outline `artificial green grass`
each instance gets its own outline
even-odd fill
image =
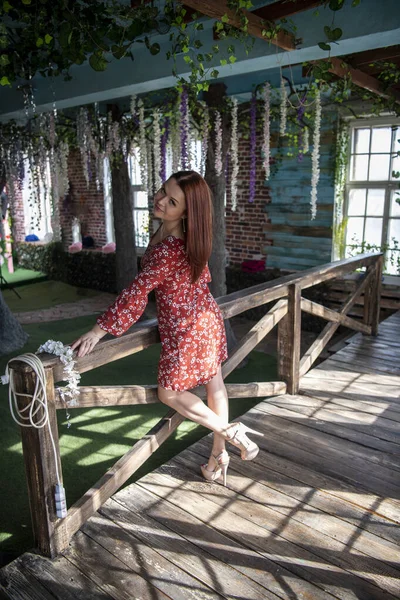
[[[14,287],[22,285],[26,282],[30,281],[35,282],[35,281],[47,279],[47,277],[45,273],[35,271],[16,267],[13,273],[8,272],[7,260],[2,266],[2,274],[7,283]]]
[[[69,507],[103,475],[105,471],[139,439],[152,428],[168,409],[162,404],[88,409],[70,409],[69,429],[65,410],[58,411],[59,432],[64,482]],[[7,398],[8,387],[0,385],[0,439],[2,462],[2,480],[0,492],[1,511],[0,532],[0,558],[4,563],[31,548],[33,543],[19,429],[10,416]],[[81,384],[86,385],[148,384],[156,383],[159,346],[153,346],[141,352],[83,374]],[[23,327],[31,337],[20,353],[33,352],[48,339],[54,339],[69,343],[93,325],[95,318],[86,316],[70,320],[27,325]],[[206,434],[207,430],[186,420],[161,447],[135,474],[132,481],[153,470]],[[232,373],[226,381],[235,382],[268,381],[276,378],[276,358],[259,352],[251,352],[247,366]],[[249,398],[230,400],[230,415],[232,419],[245,412],[261,400]],[[0,357],[0,374],[4,373],[6,364],[12,356]]]

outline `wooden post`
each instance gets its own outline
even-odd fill
[[[373,272],[370,282],[365,291],[364,300],[364,322],[371,327],[371,335],[377,335],[378,331],[380,311],[380,303],[382,282],[383,260],[384,258],[382,254],[378,258],[376,263],[370,268]]]
[[[293,395],[297,394],[299,390],[300,341],[301,339],[301,290],[300,286],[294,284],[289,286],[288,299],[288,311],[286,315],[278,324],[278,358],[279,378],[287,383],[287,392]]]
[[[52,558],[65,549],[68,543],[66,526],[59,526],[56,534],[55,529],[57,522],[62,522],[56,517],[55,498],[55,488],[57,483],[56,470],[57,463],[59,475],[62,482],[59,446],[58,430],[56,415],[54,383],[52,369],[46,369],[46,388],[48,404],[48,425],[42,428],[26,427],[21,427],[21,433],[30,508],[35,547],[43,554]],[[19,393],[32,395],[35,388],[36,376],[32,369],[27,365],[16,360],[10,365],[13,370],[15,391]],[[17,396],[19,410],[22,410],[30,404],[30,397]],[[50,426],[52,431],[56,455],[55,457],[49,430]],[[44,409],[40,408],[37,415],[40,419]]]

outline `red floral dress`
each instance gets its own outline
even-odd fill
[[[150,291],[155,289],[159,329],[162,347],[158,372],[158,382],[161,387],[172,390],[183,391],[209,382],[216,374],[220,364],[227,358],[226,336],[222,316],[218,306],[208,288],[211,277],[207,265],[196,284],[191,284],[191,274],[183,240],[169,235],[157,244],[148,247],[142,259],[142,269],[129,287],[122,291],[112,306],[96,320],[98,325],[104,330],[116,336],[120,336],[140,318],[147,304],[147,297]]]

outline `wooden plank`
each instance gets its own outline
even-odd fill
[[[54,399],[54,382],[51,368],[46,368],[45,373],[46,378],[47,408],[49,427],[20,427],[31,517],[35,547],[46,556],[54,557],[65,548],[68,543],[66,530],[63,520],[57,519],[55,503],[55,492],[57,481],[57,471],[62,483],[62,475],[59,446],[58,429]],[[13,370],[12,375],[17,396],[19,410],[26,412],[31,403],[31,399],[36,387],[36,376],[31,368],[25,363],[13,361]],[[43,408],[39,407],[35,416],[35,421],[40,422],[45,418]]]
[[[47,589],[39,582],[32,578],[30,574],[21,570],[19,559],[0,569],[0,584],[3,588],[5,597],[10,600],[54,600],[54,595],[47,591]]]
[[[157,385],[141,386],[84,386],[80,387],[80,393],[73,408],[125,405],[149,404],[159,402],[157,391]],[[229,398],[239,398],[262,397],[286,393],[286,383],[279,381],[270,381],[268,382],[253,382],[242,384],[226,384],[227,393]],[[206,392],[203,387],[198,389],[196,388],[191,392],[205,400],[206,398]],[[57,397],[56,404],[56,409],[65,409],[65,404],[61,397]]]
[[[327,344],[339,326],[339,323],[328,323],[321,333],[306,352],[300,362],[300,377],[302,377],[310,368]],[[356,288],[341,308],[338,314],[345,315],[350,310],[361,293],[365,290],[369,283],[369,281],[372,276],[371,274],[367,274],[358,284]]]
[[[175,430],[185,418],[171,409],[165,417],[161,420],[122,457],[83,495],[68,511],[66,519],[69,537],[73,535],[89,517],[93,515],[104,502],[146,461]]]
[[[378,562],[386,562],[393,566],[394,576],[400,565],[400,547],[397,541],[387,540],[358,526],[357,519],[355,524],[341,518],[346,511],[338,500],[329,499],[321,493],[316,501],[312,490],[306,495],[302,492],[295,497],[287,493],[289,478],[284,477],[283,481],[287,490],[281,491],[274,481],[274,474],[265,469],[265,462],[262,466],[259,462],[252,462],[248,465],[243,465],[242,461],[238,460],[233,462],[232,468],[235,475],[229,479],[229,488],[253,502],[267,505],[285,517],[307,526],[317,532],[323,531],[323,535],[340,541],[345,544],[352,538],[357,541],[352,544],[352,549],[365,555]],[[186,451],[180,456],[173,460],[181,464],[183,469],[193,469],[199,463],[199,456],[191,451]],[[357,511],[358,518],[365,518],[365,514],[361,511]],[[383,525],[388,526],[388,522],[381,520]],[[295,483],[292,479],[291,483],[293,487]]]
[[[373,336],[377,336],[378,332],[380,312],[380,302],[382,283],[383,261],[383,256],[381,255],[377,263],[372,267],[370,267],[373,273],[369,284],[365,292],[364,317],[364,322],[371,326],[372,331],[371,332]]]
[[[400,488],[400,479],[397,472],[393,472],[391,461],[387,458],[386,454],[370,448],[365,448],[342,438],[338,439],[333,435],[324,433],[312,428],[311,424],[301,423],[295,420],[291,420],[286,416],[278,415],[278,411],[266,403],[260,408],[253,408],[251,417],[247,413],[247,418],[255,427],[257,422],[261,428],[267,427],[268,435],[273,431],[278,435],[284,433],[286,443],[296,447],[300,447],[316,454],[324,464],[324,468],[330,463],[352,474],[353,478],[365,478],[377,485],[381,495],[392,494],[398,495]],[[264,439],[260,438],[258,445],[263,448]]]
[[[308,313],[342,325],[347,327],[367,334],[371,334],[371,326],[366,325],[344,315],[305,298],[301,298],[301,309]]]
[[[91,353],[81,358],[76,358],[76,367],[80,373],[88,371],[103,365],[140,351],[160,341],[156,319],[152,319],[140,324],[136,324],[131,328],[131,332],[120,337],[100,342]],[[53,355],[43,354],[39,355],[45,367],[52,367],[54,370],[54,379],[55,383],[63,380],[63,366],[59,359]]]
[[[118,493],[118,501],[134,512],[139,505],[140,511],[160,527],[167,527],[170,531],[187,539],[225,563],[230,564],[237,570],[264,587],[265,598],[270,598],[272,591],[282,599],[292,600],[294,592],[298,598],[305,597],[315,600],[332,599],[331,594],[323,590],[334,584],[334,578],[328,574],[321,584],[318,580],[314,585],[312,579],[312,569],[308,569],[306,565],[316,559],[312,553],[286,540],[278,534],[268,547],[263,544],[252,544],[253,536],[260,541],[264,532],[258,527],[254,527],[244,519],[231,514],[228,510],[218,510],[216,515],[215,506],[199,497],[198,504],[194,510],[187,510],[173,502],[167,503],[159,501],[159,497],[148,490],[148,486],[137,485],[135,490],[132,485]],[[281,559],[282,549],[279,553],[279,546],[284,547],[286,555],[298,557],[298,561]],[[169,468],[175,473],[183,472],[182,467],[175,464]],[[213,513],[209,523],[206,517],[210,514],[210,507]],[[237,527],[232,527],[232,516],[235,520]],[[207,493],[207,489],[203,483],[200,487]],[[290,586],[285,582],[290,578]],[[187,558],[191,559],[190,552]]]
[[[364,72],[359,69],[354,68],[343,60],[339,58],[331,57],[328,59],[331,66],[328,70],[341,78],[350,78],[353,84],[369,91],[379,96],[386,98],[390,98],[395,97],[397,102],[400,102],[400,95],[394,91],[387,90],[379,80]]]
[[[75,534],[73,543],[65,553],[66,559],[83,572],[98,586],[115,600],[132,600],[132,593],[137,598],[160,600],[166,600],[171,598],[151,583],[145,579],[146,570],[143,564],[140,574],[129,569],[126,564],[117,558],[88,536],[80,531]]]
[[[227,377],[259,343],[287,313],[288,309],[288,300],[279,300],[276,304],[267,314],[262,317],[238,343],[233,349],[231,355],[222,367],[222,373],[223,379]]]
[[[332,565],[351,573],[357,572],[360,585],[364,584],[370,593],[364,597],[371,597],[371,590],[375,587],[376,598],[384,598],[386,593],[397,593],[395,577],[399,572],[374,559],[372,570],[371,559],[360,553],[354,554],[347,552],[345,543],[325,535],[321,531],[321,522],[318,532],[294,519],[289,519],[268,506],[268,498],[264,498],[264,506],[261,499],[257,502],[251,502],[251,513],[249,509],[250,501],[236,501],[237,493],[222,486],[209,486],[206,491],[202,482],[188,480],[189,473],[183,469],[181,474],[177,469],[173,475],[154,473],[147,475],[139,484],[157,495],[166,498],[172,503],[197,516],[214,527],[220,528],[236,539],[239,534],[252,548],[283,556],[282,547],[286,548],[287,544],[278,543],[274,541],[280,532],[285,541],[289,541],[304,549],[312,548],[312,553]],[[347,573],[337,573],[336,569],[336,586],[344,585]],[[247,480],[247,487],[256,488],[257,484],[251,480]],[[225,518],[229,508],[229,521]],[[225,520],[221,522],[221,516],[224,512]],[[198,515],[200,507],[203,516]],[[298,561],[299,551],[295,555]]]
[[[353,353],[346,353],[342,351],[331,358],[334,364],[341,363],[362,373],[376,374],[381,373],[388,374],[389,376],[393,375],[393,381],[395,377],[400,375],[400,367],[396,368],[393,366],[388,366],[385,364],[379,363],[373,360],[369,360],[365,357],[360,357]]]
[[[205,600],[214,600],[221,597],[219,593],[215,593],[212,578],[206,583],[194,577],[182,559],[180,568],[174,565],[169,558],[165,558],[158,550],[158,541],[154,540],[154,546],[150,546],[147,536],[138,535],[138,527],[133,526],[134,519],[123,522],[117,517],[121,512],[121,505],[111,500],[106,507],[102,507],[102,512],[93,516],[83,527],[83,533],[98,544],[124,565],[129,572],[142,576],[158,591],[175,600],[198,600],[199,596]],[[170,536],[171,542],[169,557],[173,552],[173,536]],[[149,529],[147,523],[141,520],[141,526]],[[182,544],[180,550],[184,552]]]
[[[280,232],[289,234],[297,236],[316,237],[317,238],[332,239],[332,227],[316,227],[310,224],[310,225],[302,227],[290,226],[289,225],[266,223],[263,227],[263,232],[267,233],[272,232]]]
[[[240,14],[229,8],[227,0],[219,0],[217,3],[211,0],[185,0],[185,4],[193,9],[212,18],[220,19],[224,16],[228,18],[227,23],[232,26],[242,31],[243,27],[241,16],[245,17],[248,21],[247,26],[247,32],[254,37],[268,41],[281,48],[290,51],[296,48],[294,37],[293,35],[283,30],[279,31],[275,37],[271,38],[266,38],[262,33],[265,29],[265,25],[262,19],[251,12],[246,10],[241,10]]]
[[[287,390],[289,394],[298,394],[299,384],[300,345],[301,339],[301,288],[297,285],[291,285],[289,289],[287,305],[288,309],[287,314],[280,322],[278,328],[278,371],[279,375],[287,384]]]
[[[92,582],[89,578],[62,556],[52,560],[30,553],[25,553],[20,558],[20,569],[24,572],[32,576],[34,588],[37,585],[43,586],[52,594],[54,598],[61,600],[110,600],[112,597]]]
[[[385,396],[391,396],[394,400],[399,398],[399,392],[398,377],[388,375],[381,373],[378,376],[369,369],[360,370],[357,366],[357,369],[348,364],[341,362],[337,362],[332,358],[327,359],[329,360],[324,361],[322,369],[320,364],[313,370],[312,377],[316,378],[320,372],[324,380],[326,377],[326,372],[331,371],[338,380],[340,385],[353,385],[355,381],[356,384],[365,386],[365,389],[375,393],[383,389]]]
[[[277,596],[263,587],[249,569],[244,569],[235,563],[231,565],[233,551],[242,561],[243,549],[230,539],[205,526],[199,535],[196,531],[203,523],[199,522],[195,523],[190,536],[181,535],[187,533],[187,516],[172,505],[168,507],[170,523],[166,526],[153,519],[148,517],[146,513],[151,511],[154,505],[158,503],[158,498],[148,493],[138,486],[132,486],[118,494],[116,501],[111,500],[102,508],[101,512],[141,542],[157,551],[162,566],[164,560],[181,589],[180,594],[176,596],[172,593],[170,598],[200,598],[216,597],[233,598],[240,591],[242,597],[277,600]],[[184,580],[181,574],[182,570],[191,575],[192,582]],[[216,572],[220,575],[217,579],[212,574]],[[224,547],[231,549],[224,552]],[[165,575],[166,580],[172,575]],[[178,521],[177,527],[173,525]]]
[[[323,403],[314,400],[305,402],[304,397],[299,395],[295,396],[286,395],[269,401],[268,406],[265,402],[260,404],[259,409],[276,416],[286,418],[293,422],[339,438],[336,443],[339,447],[342,439],[369,448],[372,452],[377,451],[379,456],[384,453],[383,459],[385,465],[392,469],[400,471],[400,443],[397,424],[388,422],[385,430],[383,425],[376,431],[375,440],[373,433],[368,432],[368,425],[362,431],[356,417],[340,416],[322,408]],[[384,441],[378,436],[381,432],[386,436]]]
[[[254,14],[267,21],[274,21],[289,17],[304,11],[319,7],[324,2],[321,0],[296,0],[296,2],[288,3],[287,0],[278,0],[270,4],[252,11]]]
[[[244,463],[239,460],[233,460],[228,473],[237,472],[244,475],[249,475],[253,480],[278,490],[310,507],[320,509],[335,515],[357,527],[364,529],[378,536],[398,544],[400,543],[400,528],[388,526],[395,520],[400,520],[399,513],[399,506],[389,500],[370,494],[361,494],[358,487],[330,476],[316,471],[304,465],[270,452],[266,461],[264,453],[260,454],[250,463]],[[210,441],[204,438],[173,459],[180,462],[187,462],[187,452],[200,454],[205,460],[209,455]],[[252,472],[253,464],[260,473]]]

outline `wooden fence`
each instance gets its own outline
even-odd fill
[[[278,360],[280,381],[226,385],[229,398],[272,396],[285,393],[298,394],[300,379],[310,368],[340,325],[365,334],[377,335],[383,258],[382,254],[365,254],[345,260],[320,266],[245,289],[217,299],[225,320],[252,308],[275,301],[274,305],[240,341],[231,353],[222,370],[224,378],[231,373],[270,331],[278,324]],[[54,557],[66,548],[71,537],[96,510],[127,481],[130,477],[172,433],[184,419],[176,412],[169,410],[165,417],[108,470],[68,511],[64,519],[57,519],[55,506],[56,464],[48,427],[40,429],[21,428],[22,441],[35,543],[38,550],[47,556]],[[88,355],[77,360],[77,368],[82,373],[140,351],[160,341],[156,319],[134,326],[129,334],[101,343]],[[76,407],[90,407],[145,404],[158,402],[156,385],[109,386],[81,387]],[[302,290],[342,276],[361,268],[366,270],[360,273],[356,288],[337,312],[302,297]],[[46,374],[49,422],[54,438],[59,472],[62,479],[56,409],[66,408],[54,384],[63,380],[63,365],[53,356],[42,353],[41,358]],[[301,317],[302,310],[329,321],[321,333],[304,355],[300,357]],[[25,363],[14,360],[10,365],[14,373],[15,388],[18,393],[33,394],[36,376]],[[365,298],[363,322],[349,317],[348,312],[362,292]],[[30,399],[19,395],[19,408],[24,409]]]

